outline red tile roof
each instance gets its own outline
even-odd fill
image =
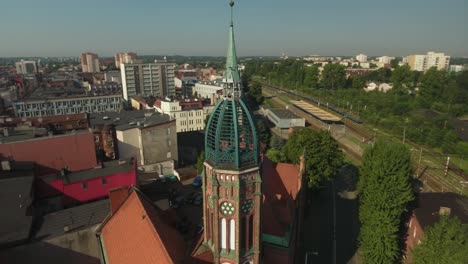
[[[263,188],[263,194],[264,196],[262,208],[262,228],[264,233],[279,236],[283,236],[292,222],[294,213],[295,199],[301,187],[300,180],[300,165],[281,163],[276,164],[270,161],[268,158],[264,157],[262,164],[263,176],[262,174]]]
[[[186,255],[185,247],[185,243],[183,239],[175,228],[167,223],[163,212],[157,208],[140,193],[136,190],[132,190],[129,196],[119,209],[102,225],[100,233],[105,253],[110,264],[122,264],[135,263],[142,264],[165,263],[183,263]]]
[[[57,173],[62,169],[67,167],[71,171],[79,171],[94,168],[97,164],[93,134],[89,132],[84,133],[78,132],[75,134],[71,134],[49,137],[45,137],[24,141],[1,144],[0,151],[0,156],[6,157],[10,157],[16,161],[31,161],[35,162],[38,175],[53,174]]]

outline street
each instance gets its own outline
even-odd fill
[[[358,207],[358,203],[357,199],[346,199],[342,198],[337,194],[333,195],[334,186],[339,185],[340,177],[338,177],[335,184],[329,183],[312,195],[310,203],[306,211],[306,217],[304,230],[305,234],[304,238],[305,252],[309,252],[307,258],[307,264],[320,263],[349,263],[355,254],[357,249],[357,240],[359,232]],[[333,214],[334,212],[333,205],[335,199],[336,219]],[[333,240],[336,236],[336,241]]]

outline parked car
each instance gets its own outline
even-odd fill
[[[194,180],[192,184],[192,186],[197,187],[201,187],[202,185],[202,180],[201,175],[197,175]]]

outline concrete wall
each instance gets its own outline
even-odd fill
[[[175,121],[164,124],[145,128],[141,129],[141,136],[143,156],[143,165],[152,164],[161,162],[169,160],[178,160],[177,139],[176,122]]]
[[[132,157],[137,159],[137,165],[145,165],[142,156],[142,146],[141,142],[140,129],[136,128],[132,128],[134,129],[130,129],[122,131],[116,131],[118,142],[119,155],[120,159],[128,159]]]
[[[69,249],[75,252],[81,253],[83,254],[100,259],[100,252],[97,239],[95,234],[95,230],[100,226],[96,225],[89,228],[75,232],[62,235],[45,241],[50,244],[63,248]]]

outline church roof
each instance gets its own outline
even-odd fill
[[[100,228],[100,232],[101,242],[106,260],[110,263],[114,264],[125,263],[137,263],[142,264],[149,263],[184,263],[186,255],[185,247],[185,243],[183,239],[175,228],[169,224],[162,210],[155,206],[138,191],[134,189],[120,207],[107,220]]]
[[[235,99],[225,98],[218,102],[215,108],[212,112],[206,127],[205,140],[205,147],[206,161],[211,165],[219,169],[236,170],[241,170],[253,167],[258,166],[259,162],[259,144],[254,121],[247,107],[241,99]]]
[[[300,166],[295,164],[281,163],[275,164],[264,156],[262,163],[262,179],[263,195],[264,197],[262,207],[262,230],[265,234],[277,236],[286,236],[294,218],[294,214],[295,202],[297,195],[301,188],[300,172]]]

